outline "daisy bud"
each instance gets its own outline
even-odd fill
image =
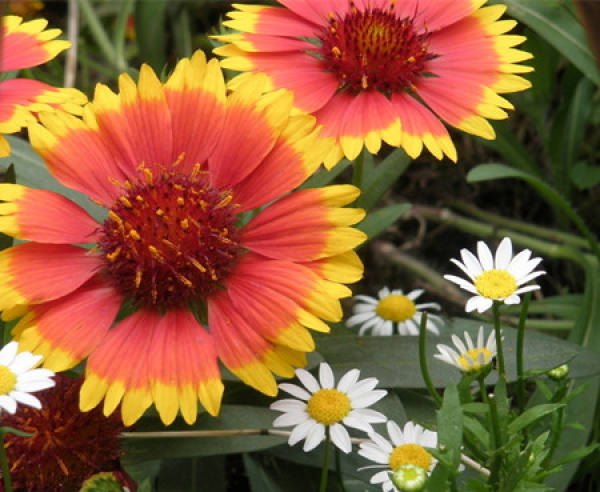
[[[562,365],[548,371],[547,374],[550,378],[556,381],[559,381],[567,377],[569,373],[569,367],[566,363]]]
[[[410,464],[406,464],[401,466],[390,476],[393,483],[400,491],[409,492],[419,491],[423,489],[428,477],[427,471],[418,466]]]

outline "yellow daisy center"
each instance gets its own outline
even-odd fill
[[[403,465],[412,464],[426,470],[430,468],[432,461],[432,457],[422,446],[412,443],[401,445],[396,447],[389,456],[389,464],[391,469],[395,471]]]
[[[467,370],[478,370],[483,366],[487,365],[493,356],[492,352],[486,348],[477,348],[466,351],[466,354],[473,360],[472,364],[466,357],[464,353],[458,359],[458,363]],[[479,363],[479,354],[484,354],[484,363],[482,364]]]
[[[0,365],[0,395],[6,395],[15,389],[17,378],[14,372],[7,367]]]
[[[308,400],[307,409],[310,416],[315,420],[325,425],[330,425],[340,421],[351,411],[351,405],[349,397],[342,392],[336,389],[320,389]]]
[[[516,290],[518,286],[515,278],[512,274],[505,270],[499,270],[494,269],[485,271],[476,278],[474,283],[475,287],[480,294],[486,298],[495,299],[505,298],[513,294]]]
[[[412,318],[416,312],[416,304],[404,295],[389,295],[378,302],[376,309],[376,314],[384,319],[392,321],[401,322]]]

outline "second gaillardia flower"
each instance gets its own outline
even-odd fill
[[[309,330],[328,331],[327,321],[338,321],[343,317],[339,299],[352,294],[344,284],[360,279],[363,265],[352,250],[367,237],[350,226],[364,218],[362,209],[340,208],[356,199],[360,191],[346,184],[289,193],[314,172],[330,144],[317,139],[314,118],[304,115],[292,116],[292,95],[285,91],[264,94],[265,78],[254,76],[228,96],[219,64],[198,52],[190,59],[182,60],[164,84],[148,66],[142,66],[137,84],[127,75],[120,76],[118,95],[98,84],[93,102],[84,109],[83,120],[67,114],[40,114],[41,123],[29,126],[30,140],[58,182],[83,193],[106,210],[106,217],[100,224],[76,204],[55,193],[9,184],[0,184],[0,231],[30,242],[0,252],[0,308],[7,319],[23,315],[13,332],[24,348],[45,355],[44,365],[56,371],[69,369],[88,357],[80,404],[84,412],[104,401],[104,413],[109,416],[120,403],[124,424],[134,423],[153,402],[167,425],[180,413],[188,424],[196,421],[198,399],[213,416],[219,411],[223,389],[218,360],[247,384],[273,397],[278,391],[273,373],[287,377],[306,362],[305,353],[315,348]],[[129,307],[122,319],[114,321],[124,303]],[[260,207],[248,222],[246,212]]]

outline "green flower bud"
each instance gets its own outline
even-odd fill
[[[412,464],[404,464],[392,473],[391,479],[394,485],[400,490],[404,492],[416,492],[423,489],[428,478],[427,471],[420,467]]]
[[[548,371],[547,374],[551,379],[558,381],[564,379],[569,373],[569,368],[567,364],[564,364],[560,366],[555,368]]]

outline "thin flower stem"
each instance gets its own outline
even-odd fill
[[[341,469],[341,465],[340,452],[339,448],[335,447],[335,458],[336,474],[338,482],[341,492],[347,492],[344,484],[342,471]]]
[[[501,330],[499,308],[500,303],[497,301],[493,301],[493,315],[495,335],[496,339],[497,351],[498,371],[499,377],[505,377],[505,371],[504,356],[502,342]]]
[[[4,492],[11,492],[13,491],[8,462],[5,446],[5,434],[3,429],[0,425],[0,464],[2,472],[3,481],[4,487]]]
[[[442,397],[437,391],[433,384],[427,367],[426,344],[426,335],[427,313],[423,312],[420,322],[419,335],[419,361],[422,375],[429,393],[440,407],[442,403]]]
[[[482,401],[487,404],[490,410],[490,415],[492,435],[493,458],[492,465],[490,472],[490,484],[492,488],[491,490],[494,491],[498,490],[499,474],[501,462],[501,457],[498,449],[500,446],[500,430],[498,414],[495,399],[490,399],[488,396],[483,374],[478,377]]]
[[[330,442],[331,441],[329,433],[329,429],[326,429],[326,437],[325,444],[323,461],[319,492],[326,492],[327,488],[328,472],[329,474],[328,465]]]
[[[531,293],[527,293],[524,297],[521,310],[517,334],[516,356],[517,374],[517,396],[519,413],[524,412],[525,400],[525,389],[524,366],[523,351],[524,345],[525,323],[531,297]]]

